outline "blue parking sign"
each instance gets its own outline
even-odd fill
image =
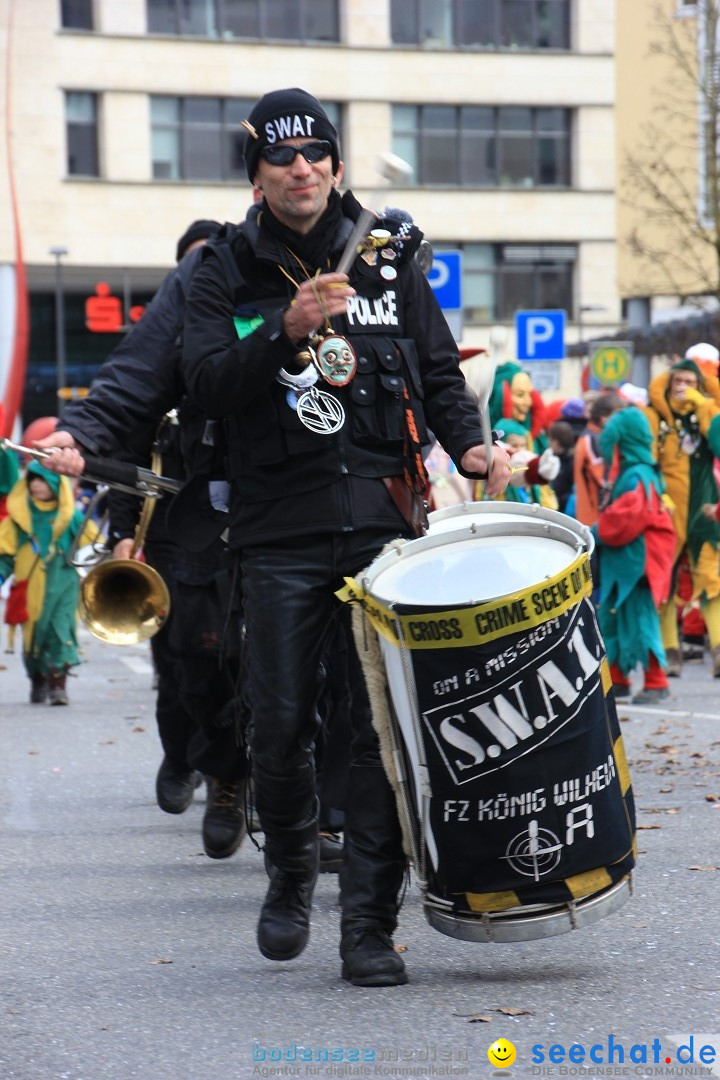
[[[515,324],[517,340],[517,359],[525,361],[544,361],[561,360],[565,358],[565,334],[566,312],[562,310],[517,311],[515,317]]]
[[[428,281],[442,310],[457,311],[462,310],[462,255],[460,251],[433,252],[433,264],[427,276]]]

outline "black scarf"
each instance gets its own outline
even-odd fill
[[[319,268],[321,272],[327,272],[331,269],[330,258],[333,246],[337,239],[343,215],[340,195],[333,189],[329,196],[327,208],[318,221],[307,234],[301,234],[279,221],[264,201],[260,219],[260,228],[272,236],[278,243],[280,262],[294,277],[298,274],[298,264],[289,253],[288,249],[300,260],[306,273],[310,278]]]

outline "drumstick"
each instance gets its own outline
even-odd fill
[[[364,237],[371,223],[378,217],[371,209],[363,208],[336,267],[336,273],[347,273],[355,260],[359,243]],[[391,153],[384,153],[378,160],[377,170],[380,177],[390,182],[390,185],[409,180],[413,172],[412,167],[402,159]],[[372,203],[376,201],[382,189],[377,187],[371,194],[368,201]]]
[[[486,450],[487,468],[487,476],[486,481],[490,479],[494,458],[492,434],[489,411],[489,400],[493,387],[497,360],[493,358],[488,358],[486,363],[484,362],[479,374],[474,380],[474,388],[477,395],[483,436],[483,442]]]

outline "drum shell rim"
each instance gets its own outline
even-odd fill
[[[365,593],[392,611],[398,601],[374,591],[373,585],[379,576],[391,566],[396,565],[399,559],[412,559],[419,553],[470,539],[475,536],[482,537],[508,536],[507,527],[501,522],[491,523],[479,529],[474,522],[469,521],[466,529],[458,528],[448,531],[429,532],[424,536],[414,540],[397,542],[388,550],[380,554],[362,573],[361,583]],[[519,521],[512,535],[516,536],[547,537],[564,544],[574,553],[573,558],[568,560],[568,567],[583,553],[591,554],[593,544],[583,545],[578,534],[560,521],[535,522],[527,520]],[[514,591],[474,597],[463,601],[449,601],[444,604],[433,602],[413,603],[409,601],[402,601],[403,610],[421,612],[446,611],[451,603],[453,609],[471,608],[481,604],[499,601],[534,585],[541,585],[544,578],[538,578]],[[566,515],[557,514],[558,518],[569,520]]]

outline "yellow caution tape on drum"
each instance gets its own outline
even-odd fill
[[[375,630],[393,644],[414,650],[474,646],[531,629],[566,612],[592,593],[593,588],[589,555],[585,552],[563,571],[520,592],[506,595],[481,604],[441,611],[401,613],[395,605],[389,606],[379,601],[354,578],[345,578],[346,585],[335,594],[344,602],[360,604]]]

